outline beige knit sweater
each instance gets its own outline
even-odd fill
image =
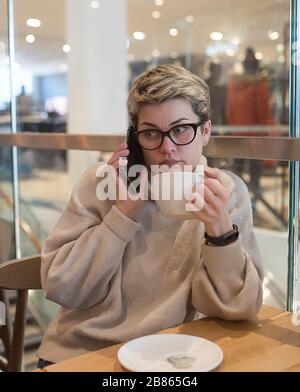
[[[234,243],[224,247],[207,246],[204,242],[204,224],[197,220],[184,221],[167,218],[162,215],[153,201],[144,201],[136,220],[129,219],[110,201],[99,201],[96,196],[96,186],[101,179],[96,177],[97,163],[84,174],[72,193],[71,198],[42,250],[42,265],[41,274],[44,291],[47,298],[61,305],[59,312],[47,330],[38,353],[39,357],[49,361],[56,362],[113,344],[158,331],[194,319],[198,313],[230,320],[239,320],[251,317],[259,311],[262,301],[262,267],[256,241],[253,234],[250,201],[247,188],[240,178],[229,172],[222,174],[233,178],[235,186],[230,198],[230,213],[233,221],[240,229],[240,239]]]

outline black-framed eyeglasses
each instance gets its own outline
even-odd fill
[[[202,120],[201,122],[195,123],[179,124],[174,126],[166,132],[158,129],[148,129],[136,132],[135,131],[135,136],[137,140],[139,145],[144,149],[149,150],[154,150],[159,148],[162,144],[165,137],[167,137],[176,145],[180,146],[187,145],[193,142],[196,136],[199,126],[206,122]]]

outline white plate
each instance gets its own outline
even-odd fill
[[[128,342],[121,347],[118,352],[118,360],[128,370],[140,372],[158,371],[167,372],[176,372],[189,371],[206,372],[217,368],[223,360],[223,353],[219,346],[209,340],[193,336],[181,334],[155,334],[138,338]]]

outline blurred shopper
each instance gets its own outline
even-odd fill
[[[206,82],[209,88],[210,92],[211,119],[213,125],[224,125],[226,122],[225,104],[226,96],[226,86],[222,85],[220,81],[222,73],[222,67],[221,63],[211,62],[209,66],[210,75]]]
[[[22,86],[21,89],[20,94],[16,97],[16,101],[17,113],[20,115],[24,115],[29,114],[32,112],[34,103],[32,97],[26,93],[25,86]]]

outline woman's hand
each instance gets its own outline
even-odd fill
[[[131,219],[133,219],[141,206],[142,202],[141,198],[137,197],[137,195],[132,195],[128,190],[126,181],[120,175],[120,158],[122,158],[122,164],[126,164],[124,168],[127,172],[127,158],[126,158],[129,154],[127,143],[122,143],[114,152],[108,161],[108,164],[114,168],[116,172],[116,190],[117,188],[116,196],[116,205],[122,213],[123,213]],[[140,183],[140,194],[143,194],[144,187],[145,187],[148,181],[148,173],[145,167],[141,174]]]
[[[195,205],[196,210],[198,206],[199,211],[193,211],[197,218],[205,224],[207,234],[213,237],[218,237],[233,229],[232,228],[232,224],[229,213],[228,206],[228,201],[234,185],[231,177],[227,176],[226,180],[221,179],[221,174],[220,169],[205,167],[204,172],[204,184],[199,185],[202,187],[200,192],[196,190],[190,202]]]

